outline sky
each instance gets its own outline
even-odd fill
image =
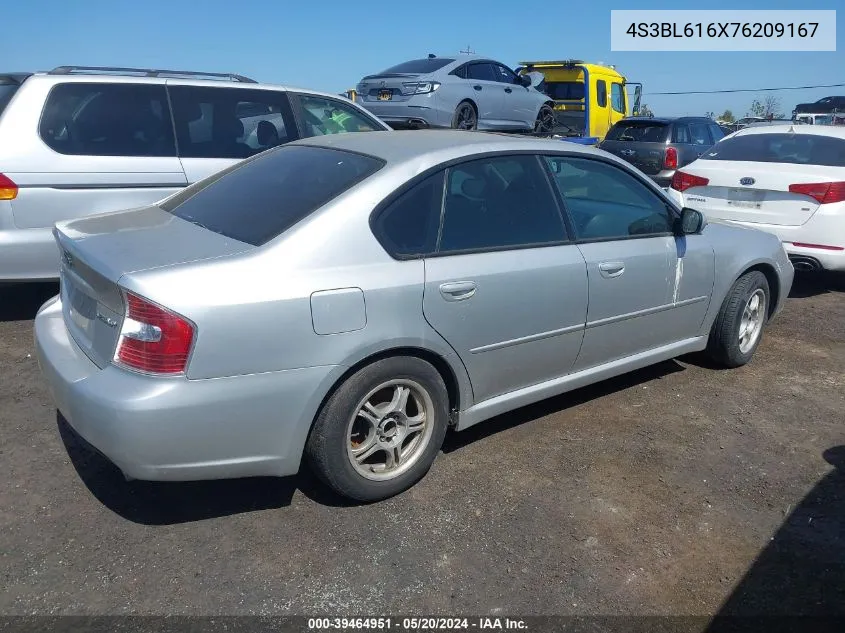
[[[0,38],[0,71],[46,70],[60,65],[126,66],[241,73],[262,82],[277,83],[337,93],[355,86],[359,79],[400,62],[433,53],[444,56],[468,48],[513,67],[525,59],[575,59],[612,64],[630,80],[644,83],[644,101],[658,115],[701,115],[730,109],[737,117],[745,115],[753,99],[775,94],[787,117],[795,104],[845,92],[844,88],[704,95],[656,96],[654,92],[777,87],[845,83],[845,4],[840,0],[814,0],[807,9],[837,9],[837,52],[610,52],[610,9],[803,9],[808,3],[784,0],[709,1],[706,5],[688,0],[619,2],[515,2],[498,0],[459,2],[452,0],[380,3],[349,0],[288,1],[282,0],[194,0],[29,0],[5,3],[2,13],[3,34]]]

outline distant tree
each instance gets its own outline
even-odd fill
[[[732,123],[736,120],[730,109],[726,109],[718,118],[718,119],[727,123]]]
[[[753,117],[778,119],[783,118],[784,114],[781,110],[781,106],[780,99],[771,95],[766,97],[763,101],[756,99],[753,100],[750,108],[746,116]]]
[[[645,117],[650,117],[654,116],[654,114],[647,104],[641,104],[638,115]]]

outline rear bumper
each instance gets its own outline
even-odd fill
[[[108,366],[102,369],[93,364],[70,337],[63,320],[59,298],[53,298],[42,307],[35,319],[36,351],[39,365],[60,411],[75,431],[130,477],[145,480],[196,480],[268,475],[283,476],[297,473],[309,427],[336,368],[328,366],[204,380],[150,377]]]
[[[455,111],[451,108],[447,111],[441,109],[433,93],[432,95],[417,95],[405,101],[400,102],[358,101],[360,105],[392,127],[397,128],[403,128],[414,127],[418,128],[431,127],[450,128]]]
[[[59,251],[52,233],[52,228],[24,229],[0,229],[0,281],[21,281],[54,280],[58,279],[59,263]]]

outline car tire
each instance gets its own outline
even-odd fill
[[[430,363],[415,357],[390,357],[364,367],[347,378],[323,405],[316,419],[305,448],[307,461],[319,479],[340,495],[358,501],[369,502],[391,497],[411,487],[426,474],[441,448],[448,425],[449,413],[448,394],[442,377]]]
[[[553,109],[548,104],[544,104],[540,109],[535,120],[533,131],[535,135],[543,137],[551,136],[554,132],[555,124],[555,114]]]
[[[770,291],[768,281],[761,271],[752,271],[743,275],[737,280],[724,300],[712,328],[709,338],[707,352],[711,359],[727,368],[734,368],[747,364],[751,359],[762,337],[762,333],[767,322],[770,303]]]
[[[452,119],[451,127],[454,129],[467,130],[476,130],[478,126],[478,115],[477,110],[472,102],[465,100],[458,104]]]

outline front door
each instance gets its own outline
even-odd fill
[[[467,77],[465,94],[462,98],[471,100],[477,105],[478,129],[493,129],[507,127],[507,123],[502,118],[502,112],[505,96],[501,85],[497,80],[495,68],[491,62],[472,62],[467,67]]]
[[[569,373],[581,347],[587,308],[587,279],[585,262],[577,246],[569,242],[555,198],[536,155],[485,158],[457,165],[447,171],[445,199],[436,253],[425,260],[424,314],[429,323],[458,352],[470,375],[475,403]]]
[[[683,338],[685,330],[677,326],[677,320],[687,313],[676,310],[677,297],[676,288],[678,248],[672,229],[674,217],[659,194],[625,168],[603,160],[572,157],[549,157],[547,161],[564,201],[581,251],[586,261],[589,286],[589,305],[584,342],[576,364],[576,369],[584,369],[649,350]],[[690,278],[690,285],[682,287],[679,292],[696,294],[700,282]]]

